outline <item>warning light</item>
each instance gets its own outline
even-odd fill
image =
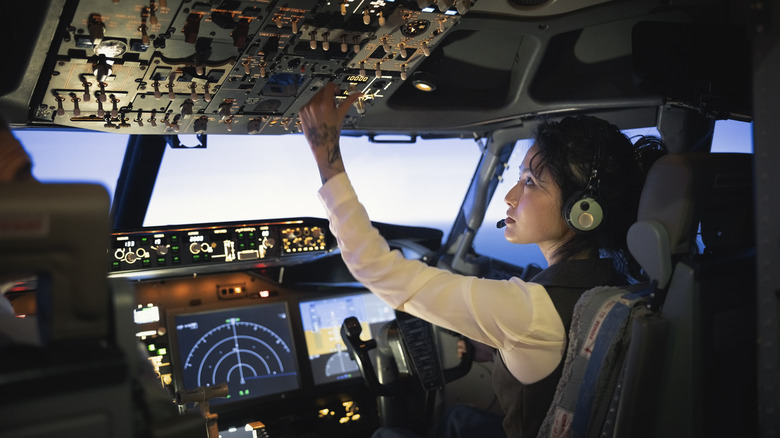
[[[270,295],[270,291],[266,290],[262,290],[257,294],[262,298],[268,298]]]

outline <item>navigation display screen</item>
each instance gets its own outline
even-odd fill
[[[368,291],[355,294],[325,299],[299,302],[299,306],[310,364],[315,384],[321,384],[359,377],[357,363],[351,359],[341,338],[340,331],[344,319],[351,316],[356,316],[363,326],[363,339],[376,336],[384,323],[395,319],[395,311],[390,307]]]
[[[186,390],[227,383],[229,391],[228,398],[214,398],[210,402],[213,406],[291,391],[299,388],[299,380],[286,304],[279,302],[252,306],[192,313],[181,313],[173,317],[175,360],[179,386]]]

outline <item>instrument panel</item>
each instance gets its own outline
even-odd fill
[[[161,384],[176,398],[184,394],[209,394],[222,388],[226,391],[209,400],[211,411],[219,416],[219,429],[242,428],[248,423],[262,422],[271,436],[328,436],[359,437],[368,436],[378,425],[375,396],[367,390],[340,336],[341,322],[349,316],[357,316],[370,336],[377,336],[385,323],[395,318],[395,311],[359,285],[323,288],[316,286],[288,286],[268,278],[263,270],[248,269],[236,271],[140,280],[133,282],[137,304],[134,315],[136,337],[143,345]],[[231,294],[223,294],[224,290],[237,291]]]
[[[193,397],[209,397],[210,411],[218,415],[219,428],[226,433],[233,428],[243,429],[246,424],[263,423],[271,436],[367,436],[378,426],[375,396],[367,391],[340,335],[341,322],[349,316],[357,316],[371,335],[375,337],[386,323],[395,319],[395,311],[357,283],[322,281],[322,274],[345,278],[349,275],[339,256],[326,219],[303,217],[252,221],[185,225],[113,231],[107,253],[110,277],[126,279],[133,290],[136,304],[133,315],[135,337],[143,346],[157,378],[184,410],[190,408]]]
[[[227,1],[158,0],[116,1],[82,0],[74,7],[66,6],[51,52],[46,74],[42,74],[38,95],[33,98],[31,120],[93,130],[131,134],[281,134],[299,131],[297,111],[326,81],[336,81],[345,96],[355,90],[364,93],[345,123],[353,127],[375,101],[384,99],[414,74],[416,69],[471,6],[471,0],[441,1],[352,0],[326,1],[299,0]]]
[[[226,224],[181,226],[114,232],[111,236],[111,246],[109,250],[109,277],[147,278],[161,272],[171,275],[184,273],[213,272],[224,270],[228,265],[237,268],[274,266],[283,262],[289,264],[321,255],[335,248],[335,240],[328,229],[327,220],[314,218],[296,218],[257,222],[239,222]]]

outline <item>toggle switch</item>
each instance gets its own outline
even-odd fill
[[[147,20],[149,16],[149,10],[147,7],[143,7],[141,11],[141,25],[136,29],[141,32],[142,38],[141,36],[142,44],[148,46],[150,43],[150,38],[147,32]]]
[[[174,83],[176,74],[175,71],[172,71],[169,76],[168,81],[167,88],[169,89],[168,96],[170,100],[175,100],[176,96],[174,89]]]
[[[365,114],[365,103],[364,99],[360,98],[354,102],[353,106],[355,107],[358,114],[361,115]]]
[[[74,105],[73,114],[75,116],[79,116],[81,112],[79,107],[79,103],[77,103],[81,100],[77,97],[75,93],[70,93],[71,101],[72,101]]]
[[[407,53],[405,49],[405,44],[403,41],[398,44],[398,46],[401,57],[405,59],[407,57]]]
[[[151,117],[148,119],[146,120],[152,125],[150,126],[155,127],[157,126],[156,117],[156,112],[154,109],[151,113]]]
[[[180,128],[179,121],[181,117],[179,114],[175,115],[170,125],[170,127],[173,131],[177,133],[180,132]]]
[[[219,110],[219,114],[221,115],[222,121],[224,121],[229,117],[231,116],[231,110],[232,102],[228,100],[226,100],[220,105]]]
[[[208,82],[204,84],[204,99],[206,102],[210,102],[212,98],[209,88],[209,86]]]
[[[155,5],[155,0],[150,0],[150,3],[148,8],[149,16],[149,20],[150,24],[154,25],[158,24],[158,20],[156,16],[156,12],[157,8]]]
[[[103,101],[99,99],[97,101],[98,108],[96,113],[99,118],[103,118],[105,114],[105,112],[103,106]]]
[[[323,37],[322,48],[325,51],[329,51],[330,46],[329,45],[330,43],[328,39],[330,35],[330,32],[326,31],[322,36]]]
[[[65,112],[62,102],[66,99],[61,96],[57,94],[56,98],[57,104],[57,108],[56,113],[58,116],[62,116],[66,113]]]
[[[353,52],[356,54],[360,52],[360,35],[355,35],[353,38]]]
[[[317,46],[316,35],[316,30],[313,30],[309,32],[309,34],[311,39],[310,42],[310,49],[315,50],[316,50]]]
[[[267,78],[267,65],[265,61],[261,61],[260,64],[260,76],[263,78]]]
[[[99,88],[99,92],[97,97],[100,102],[106,102],[107,98],[106,97],[106,93],[105,88],[106,84],[102,81],[98,83]]]
[[[83,101],[88,102],[90,101],[90,87],[93,83],[86,81],[82,81],[82,85],[84,88],[83,98],[82,96]]]
[[[117,118],[118,116],[118,105],[119,99],[117,98],[112,94],[111,93],[110,98],[110,99],[112,103],[111,117],[113,118]]]

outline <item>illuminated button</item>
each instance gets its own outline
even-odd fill
[[[202,256],[202,260],[205,261],[209,261],[210,259],[210,254],[208,253],[203,253]]]
[[[174,234],[170,236],[170,239],[171,243],[177,243],[179,242],[178,235]]]
[[[112,264],[112,270],[118,270],[120,269],[120,265],[119,261],[113,261]]]
[[[201,261],[201,257],[200,254],[194,254],[192,257],[192,261],[197,263]]]
[[[157,265],[160,266],[164,266],[166,263],[166,259],[163,257],[158,257],[157,260]]]
[[[175,254],[172,258],[172,263],[175,264],[180,264],[181,262],[180,256],[176,255]]]
[[[145,259],[142,259],[142,266],[146,268],[151,266],[151,259],[147,258],[143,258]]]
[[[140,241],[141,245],[148,245],[149,241],[149,238],[147,237],[141,237]]]
[[[177,245],[172,245],[171,248],[172,252],[177,253],[180,251],[180,247]]]

